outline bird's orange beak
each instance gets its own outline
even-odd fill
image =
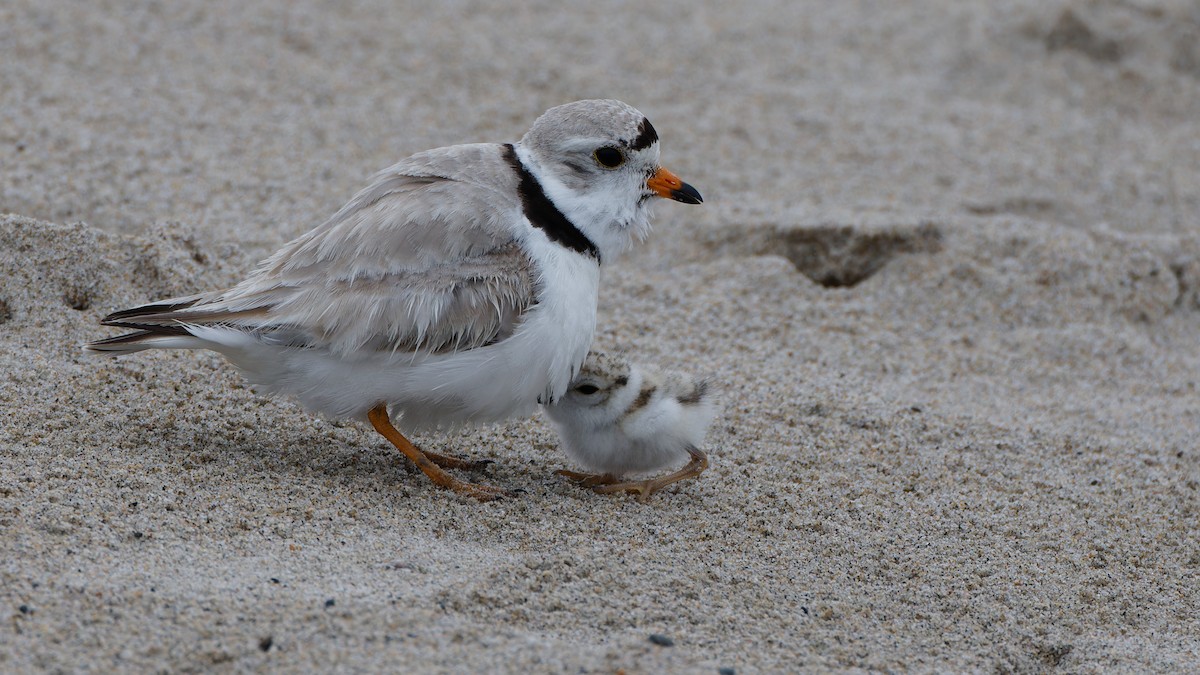
[[[703,200],[700,194],[695,188],[684,182],[677,176],[666,168],[660,167],[651,178],[647,180],[647,187],[659,196],[688,204],[700,204]]]

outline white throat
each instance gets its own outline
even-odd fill
[[[558,210],[597,247],[604,262],[610,262],[649,233],[649,200],[642,200],[640,194],[616,194],[612,191],[601,190],[582,194],[571,189],[539,163],[520,143],[514,145],[517,158],[540,184],[544,192]]]

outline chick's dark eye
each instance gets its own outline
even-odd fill
[[[614,168],[618,167],[624,163],[625,157],[619,149],[612,147],[605,146],[595,150],[593,156],[600,165],[607,168]]]
[[[583,395],[591,395],[596,393],[599,391],[599,387],[591,384],[582,384],[574,388],[576,392]]]

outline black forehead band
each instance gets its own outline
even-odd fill
[[[629,147],[633,150],[637,151],[648,147],[658,141],[658,136],[654,128],[647,118],[644,117],[638,127],[639,134],[633,141]]]

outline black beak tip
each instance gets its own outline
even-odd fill
[[[699,192],[693,187],[686,183],[682,183],[681,187],[671,192],[671,199],[686,204],[701,204],[703,199]]]

